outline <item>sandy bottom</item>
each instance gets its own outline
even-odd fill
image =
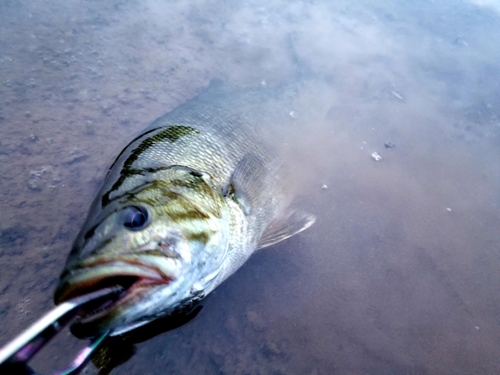
[[[22,2],[4,1],[0,5],[0,263],[0,345],[12,337],[52,307],[52,294],[69,249],[108,165],[123,145],[154,119],[204,90],[215,77],[242,87],[277,86],[293,82],[298,88],[286,127],[276,123],[274,145],[285,154],[290,168],[289,182],[295,186],[297,206],[318,216],[317,223],[308,231],[254,255],[247,264],[204,301],[202,311],[186,325],[153,337],[111,342],[98,361],[113,366],[131,357],[111,372],[121,374],[499,374],[500,260],[500,67],[500,16],[489,2],[376,2],[268,1],[225,2],[215,1],[71,1]],[[32,364],[40,373],[49,373],[66,362],[82,343],[66,332]],[[113,345],[122,357],[111,361]],[[92,364],[83,373],[99,374]],[[377,162],[370,157],[374,151],[383,158]]]

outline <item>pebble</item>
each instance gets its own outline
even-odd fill
[[[371,155],[371,158],[375,161],[381,161],[382,159],[382,158],[377,152],[373,152]]]
[[[391,94],[399,100],[402,101],[404,101],[404,98],[402,94],[397,91],[393,90],[392,89]]]
[[[87,154],[85,154],[80,151],[76,148],[73,148],[73,149],[70,153],[62,162],[65,164],[70,165],[75,163],[80,162],[88,158],[90,156]]]
[[[323,184],[321,188],[324,190],[328,189],[328,186],[325,184]]]
[[[94,135],[95,133],[95,126],[92,120],[86,120],[85,123],[85,133],[88,135]]]
[[[57,184],[61,182],[58,173],[54,170],[52,166],[43,166],[39,169],[31,170],[29,173],[30,177],[28,181],[28,189],[39,192],[43,190],[47,186],[53,188],[57,186]]]

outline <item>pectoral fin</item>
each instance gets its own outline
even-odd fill
[[[290,210],[285,215],[281,216],[272,222],[264,232],[258,244],[258,248],[268,247],[288,238],[310,227],[315,222],[316,216],[299,211]]]

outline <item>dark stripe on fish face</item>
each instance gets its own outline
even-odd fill
[[[204,212],[200,209],[181,198],[171,200],[167,206],[165,206],[164,211],[173,221],[178,222],[186,220],[205,220],[210,219],[211,213]]]
[[[96,217],[93,224],[83,235],[81,247],[85,248],[97,230],[111,215],[118,214],[125,207],[146,204],[160,216],[166,215],[174,222],[180,224],[184,222],[205,222],[213,218],[220,218],[222,214],[221,207],[224,201],[210,186],[204,178],[202,174],[195,171],[190,171],[184,174],[185,178],[174,178],[166,180],[152,178],[150,181],[141,184],[132,190],[125,192],[114,198],[111,204]],[[195,232],[197,233],[187,233],[188,237],[206,244],[209,234]],[[100,251],[101,246],[91,252]]]
[[[140,156],[144,152],[157,143],[167,140],[171,143],[175,142],[179,139],[187,135],[194,134],[199,134],[198,130],[189,126],[177,125],[173,125],[145,139],[132,151],[130,155],[124,163],[119,178],[112,187],[102,198],[102,207],[104,207],[111,202],[110,201],[109,197],[112,192],[117,190],[122,184],[126,178],[134,174],[138,174],[142,173],[142,170],[138,170],[132,169],[132,165]],[[142,136],[142,134],[129,144],[129,145]],[[121,152],[123,153],[127,147]]]
[[[210,228],[209,222],[212,218],[210,216],[200,210],[198,210],[196,206],[187,204],[182,199],[178,199],[171,202],[165,209],[166,214],[170,217],[173,222],[175,222],[177,227],[180,228],[187,241],[197,241],[205,245],[207,244],[213,231]]]
[[[187,233],[186,238],[189,241],[195,241],[199,242],[205,246],[208,242],[210,238],[210,234],[212,234],[205,231],[201,231],[196,233],[191,232]]]

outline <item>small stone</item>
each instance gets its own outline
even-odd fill
[[[324,190],[328,189],[328,186],[325,184],[323,184],[321,188]]]
[[[41,191],[42,189],[35,181],[31,180],[28,183],[28,187],[30,190],[37,191]]]
[[[451,212],[452,210],[452,209],[448,207],[447,209],[446,207],[446,211]]]
[[[130,124],[130,120],[126,115],[122,117],[119,121],[121,125],[128,125]]]
[[[81,152],[76,148],[74,148],[70,153],[68,157],[63,160],[63,163],[69,165],[80,162],[88,158],[90,156],[87,154],[85,154]]]
[[[395,90],[393,90],[392,89],[391,94],[399,100],[402,101],[404,101],[404,98],[402,94]]]
[[[373,152],[371,155],[371,158],[375,161],[381,161],[382,159],[382,158],[377,152]]]
[[[248,322],[254,330],[259,331],[263,330],[266,326],[265,322],[260,315],[255,312],[251,311],[247,311],[247,320]]]
[[[294,111],[290,111],[289,114],[289,115],[291,118],[295,118],[295,112]]]
[[[94,121],[88,120],[86,121],[85,122],[85,133],[88,135],[94,135],[95,133],[95,126],[93,122]]]

